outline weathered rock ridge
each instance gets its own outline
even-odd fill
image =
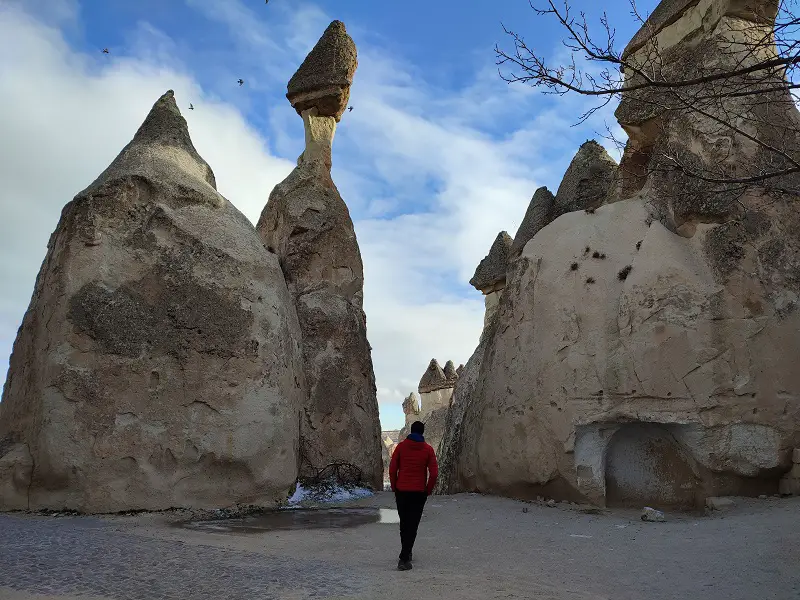
[[[790,450],[800,443],[800,375],[795,363],[800,351],[800,214],[797,197],[772,194],[754,186],[733,198],[681,172],[664,170],[658,162],[666,149],[678,150],[699,165],[729,162],[733,176],[742,165],[763,160],[762,151],[737,134],[703,135],[713,127],[684,112],[673,110],[653,115],[653,103],[637,94],[624,96],[616,115],[631,136],[609,203],[564,214],[538,231],[509,266],[497,311],[456,385],[442,445],[440,491],[472,490],[521,497],[544,496],[626,505],[700,506],[707,495],[777,493],[780,478],[791,466]],[[711,1],[700,3],[663,2],[653,15],[669,13],[656,31],[669,68],[692,68],[698,61],[753,60],[732,54],[730,40],[749,18],[738,2]],[[768,120],[757,114],[743,125],[768,140],[774,134],[767,123],[800,117],[791,102],[781,101],[757,109],[774,112]],[[650,32],[635,37],[641,48]],[[798,149],[800,140],[782,140]],[[656,117],[659,127],[646,126]]]
[[[297,475],[298,420],[304,394],[299,325],[277,258],[265,250],[249,221],[217,192],[212,171],[193,146],[171,91],[157,101],[133,139],[99,177],[64,208],[37,279],[31,302],[15,342],[0,409],[0,509],[71,509],[88,513],[176,507],[217,507],[239,503],[269,505],[284,497]]]
[[[316,100],[297,106],[295,94],[327,82],[328,72],[346,99],[356,64],[355,47],[340,22],[333,22],[290,83],[288,96],[302,114],[305,129],[306,147],[292,173],[272,191],[257,226],[264,245],[278,256],[295,304],[302,334],[304,369],[309,391],[301,424],[301,476],[313,476],[330,463],[349,463],[361,470],[364,482],[382,489],[382,447],[374,374],[363,309],[363,266],[350,214],[331,177],[331,153],[338,110],[330,110]]]

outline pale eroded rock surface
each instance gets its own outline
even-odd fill
[[[29,307],[15,343],[0,408],[0,509],[43,508],[99,512],[177,507],[216,507],[239,503],[269,505],[285,495],[297,475],[298,422],[304,389],[297,318],[276,257],[265,250],[249,221],[216,191],[212,170],[196,152],[171,91],[158,100],[134,138],[97,180],[66,205],[50,242]]]

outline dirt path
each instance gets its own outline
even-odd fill
[[[175,516],[145,515],[101,519],[0,516],[0,599],[29,600],[71,597],[114,598],[238,598],[441,599],[536,598],[544,600],[674,600],[678,599],[731,600],[798,600],[800,591],[800,499],[739,500],[731,511],[713,516],[671,515],[667,524],[643,523],[634,512],[615,511],[609,514],[586,514],[572,507],[547,507],[488,497],[463,495],[430,499],[414,553],[414,571],[402,573],[394,570],[398,548],[397,525],[375,523],[348,529],[321,529],[248,534],[210,533],[173,527],[166,522]],[[360,504],[391,507],[392,497],[383,493]]]

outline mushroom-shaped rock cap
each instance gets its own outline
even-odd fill
[[[445,376],[448,381],[453,381],[457,380],[458,376],[455,366],[452,360],[448,360],[443,370]]]
[[[217,192],[213,172],[208,164],[198,153],[191,140],[186,121],[177,106],[173,91],[169,90],[157,100],[133,138],[106,169],[85,189],[78,196],[92,194],[105,185],[134,176],[146,179],[153,184],[174,188],[176,197],[183,197],[185,201],[195,201],[219,205],[221,198]]]
[[[571,162],[557,191],[552,219],[568,212],[598,207],[606,200],[618,167],[617,163],[607,152],[604,147],[594,140],[589,140],[581,146]]]
[[[420,380],[418,390],[421,394],[452,386],[448,380],[443,370],[435,358],[430,361],[428,368]]]
[[[287,98],[299,114],[308,109],[316,107],[319,115],[333,117],[338,121],[346,108],[349,97],[349,92],[357,66],[357,49],[351,37],[347,34],[344,23],[335,19],[329,26],[288,83]]]
[[[477,289],[486,292],[492,291],[495,286],[505,282],[506,272],[513,240],[507,232],[501,231],[498,235],[491,247],[489,253],[479,264],[472,278],[469,283]]]
[[[552,212],[555,201],[555,196],[549,191],[547,187],[540,187],[535,192],[531,200],[524,217],[514,237],[510,252],[511,259],[520,255],[528,241],[533,238],[535,234],[550,222]]]

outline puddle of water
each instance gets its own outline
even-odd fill
[[[301,509],[277,511],[237,518],[185,522],[176,524],[179,527],[213,533],[262,533],[272,531],[329,528],[348,528],[377,523],[390,524],[399,522],[399,517],[395,509],[358,508],[339,508],[337,509]]]

